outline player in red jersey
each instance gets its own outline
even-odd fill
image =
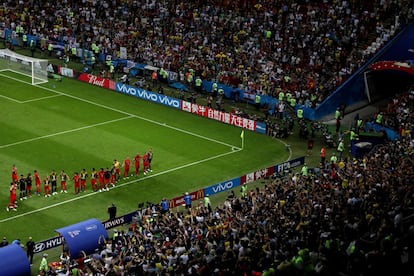
[[[81,192],[84,192],[86,189],[86,182],[88,175],[86,171],[86,169],[82,169],[81,173],[80,174],[80,188]]]
[[[17,211],[17,206],[16,202],[17,194],[17,182],[12,182],[10,188],[9,187],[10,192],[9,203],[5,210],[9,211],[11,208],[13,211]]]
[[[127,156],[123,163],[124,175],[124,179],[128,179],[129,178],[130,164],[130,160],[129,156]]]
[[[17,182],[19,180],[17,171],[17,167],[13,164],[12,168],[12,172],[11,177],[12,175],[12,182]]]
[[[81,187],[80,180],[80,176],[78,172],[75,172],[75,173],[72,179],[73,179],[74,183],[74,190],[75,194],[78,194],[80,191],[80,185]]]
[[[104,168],[101,168],[99,172],[98,171],[99,187],[99,192],[101,192],[105,187],[105,173]]]
[[[47,175],[44,180],[44,189],[45,197],[50,197],[51,195],[50,196],[51,188],[51,182],[49,178],[49,175]]]
[[[39,173],[38,174],[37,170],[34,170],[34,177],[36,189],[36,193],[39,197],[41,193],[40,191],[41,181]]]
[[[140,154],[136,154],[134,158],[134,164],[135,170],[134,172],[135,176],[138,176],[139,172],[140,162],[141,158]]]
[[[67,181],[69,177],[68,176],[65,172],[66,171],[62,170],[60,176],[61,183],[60,184],[60,192],[62,193],[64,193],[62,192],[67,193]]]
[[[110,183],[112,186],[113,187],[114,187],[117,180],[118,175],[117,170],[115,166],[113,166],[110,171],[111,173],[111,178]]]
[[[144,175],[146,175],[149,171],[149,164],[148,153],[145,153],[143,156],[143,167]]]
[[[105,185],[103,189],[105,191],[109,191],[109,185],[111,181],[112,175],[111,170],[108,168],[107,167],[104,173],[104,181]]]
[[[98,173],[95,168],[92,168],[91,175],[91,187],[93,192],[94,190],[94,192],[99,190],[97,182],[98,174]]]

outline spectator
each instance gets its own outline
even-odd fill
[[[29,237],[28,241],[26,243],[26,247],[27,257],[29,258],[30,264],[31,266],[33,263],[33,259],[35,246],[35,242],[33,241],[32,237]]]
[[[2,241],[0,243],[0,247],[3,247],[8,245],[9,243],[6,237],[3,237]]]

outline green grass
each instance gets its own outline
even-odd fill
[[[60,82],[52,81],[39,87],[30,85],[30,79],[11,73],[1,73],[9,77],[0,76],[0,203],[0,236],[6,236],[10,241],[19,237],[24,243],[29,235],[37,242],[57,235],[55,229],[91,218],[104,220],[108,218],[106,211],[108,204],[115,203],[118,208],[118,215],[134,211],[138,203],[146,201],[159,202],[162,197],[172,198],[186,191],[192,191],[287,160],[289,156],[282,141],[245,130],[245,148],[239,151],[232,149],[241,146],[240,134],[241,129],[163,106],[65,78]],[[109,166],[114,158],[122,160],[127,156],[133,157],[137,152],[142,153],[151,147],[154,151],[153,175],[146,177],[131,178],[120,183],[117,188],[105,193],[61,194],[51,198],[37,197],[20,202],[18,212],[6,212],[5,207],[8,201],[11,166],[16,163],[19,173],[27,174],[37,168],[42,178],[53,169],[59,172],[62,168],[72,176],[75,171]],[[292,158],[306,155],[306,141],[299,139],[296,132],[284,141],[292,147]],[[228,112],[233,106],[245,112],[262,116],[263,112],[257,111],[249,104],[226,101],[225,107]],[[318,153],[321,143],[319,135],[315,140],[314,154],[305,159],[310,166],[316,166],[319,160]],[[211,197],[213,206],[222,203],[228,193],[219,193]],[[58,260],[61,247],[49,250],[49,261]],[[32,275],[36,275],[41,256],[35,255]],[[260,187],[268,181],[262,180],[249,184],[249,189]],[[174,96],[177,92],[166,87],[165,94]],[[71,62],[69,67],[81,69],[82,65]],[[69,189],[73,192],[73,183],[69,181]],[[50,59],[52,63],[58,64],[62,61]]]
[[[42,240],[56,235],[54,230],[92,217],[102,220],[107,219],[106,208],[113,201],[118,207],[118,214],[132,212],[136,207],[138,202],[147,201],[159,202],[163,196],[169,198],[181,195],[184,191],[191,191],[287,160],[289,156],[283,144],[263,135],[245,130],[245,146],[243,150],[234,150],[241,146],[240,129],[190,114],[116,93],[66,78],[62,83],[53,81],[38,88],[16,80],[17,76],[13,74],[7,74],[10,78],[1,76],[0,88],[2,117],[0,121],[0,161],[1,197],[4,203],[4,211],[0,211],[0,234],[11,239],[33,236],[34,240]],[[123,160],[127,156],[133,157],[137,153],[143,153],[151,147],[154,151],[153,174],[147,177],[132,178],[119,184],[117,188],[105,193],[93,193],[89,191],[81,195],[61,194],[51,198],[35,197],[20,202],[18,212],[6,212],[5,208],[8,198],[8,190],[12,165],[16,164],[19,173],[26,174],[37,168],[42,178],[53,170],[59,172],[63,169],[71,175],[85,167],[89,172],[92,167],[109,167],[113,159]],[[69,186],[72,192],[74,187],[70,181]]]

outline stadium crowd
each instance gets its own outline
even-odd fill
[[[243,185],[239,196],[232,190],[224,202],[213,209],[208,198],[192,203],[186,203],[186,208],[169,209],[167,204],[152,204],[146,207],[141,215],[137,216],[134,223],[114,232],[110,240],[101,239],[99,247],[94,254],[88,256],[84,254],[71,260],[66,260],[50,271],[51,275],[65,275],[74,270],[81,275],[293,275],[409,275],[414,262],[414,189],[412,182],[414,175],[414,128],[412,123],[414,103],[413,92],[411,88],[406,92],[395,97],[406,104],[401,108],[397,108],[394,116],[405,118],[400,123],[410,122],[409,130],[398,140],[388,142],[377,147],[363,158],[356,159],[346,155],[341,159],[330,159],[325,166],[318,168],[308,168],[306,164],[298,171],[285,171],[266,180],[263,188],[249,188]],[[393,98],[390,105],[396,102]]]
[[[366,61],[368,57],[413,17],[413,2],[406,0],[344,1],[238,1],[216,0],[183,2],[179,1],[148,1],[144,0],[126,1],[117,0],[111,1],[35,1],[5,1],[0,8],[0,28],[9,28],[21,35],[26,34],[36,35],[40,41],[57,41],[66,43],[69,56],[73,47],[88,49],[97,54],[102,52],[115,57],[120,57],[120,47],[126,47],[128,59],[179,73],[179,80],[187,84],[189,79],[187,74],[190,70],[192,82],[197,78],[227,83],[258,94],[269,95],[278,98],[280,93],[289,94],[299,103],[315,106]],[[366,51],[367,45],[378,39],[379,43],[370,51]],[[41,43],[42,50],[48,51],[48,45]]]
[[[319,169],[310,170],[304,169],[299,173],[288,172],[269,179],[264,188],[251,190],[239,196],[231,192],[224,203],[211,210],[203,202],[183,211],[171,210],[162,214],[156,207],[148,208],[142,217],[127,229],[115,233],[111,239],[104,241],[95,254],[72,259],[62,258],[62,267],[59,272],[47,268],[49,275],[67,275],[76,268],[78,275],[362,275],[404,275],[414,263],[414,192],[412,184],[414,143],[412,121],[413,93],[394,99],[386,113],[384,123],[399,129],[402,139],[385,144],[360,160],[347,157]],[[300,102],[315,105],[360,66],[368,57],[359,43],[366,40],[373,31],[384,41],[389,34],[384,27],[390,20],[404,22],[413,15],[414,2],[405,0],[345,1],[267,1],[261,4],[257,1],[192,1],[188,3],[176,1],[68,1],[57,0],[52,3],[47,1],[6,1],[0,8],[0,26],[14,29],[19,25],[28,33],[90,49],[94,41],[101,51],[118,57],[121,46],[125,46],[132,60],[165,68],[185,75],[186,70],[193,69],[196,76],[226,82],[244,89],[278,97],[281,91],[290,93]]]

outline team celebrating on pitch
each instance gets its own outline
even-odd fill
[[[145,176],[152,171],[151,163],[153,158],[153,151],[151,147],[148,151],[143,154],[136,154],[133,159],[134,171],[131,171],[131,160],[128,155],[122,163],[115,158],[111,165],[105,168],[101,167],[98,171],[93,167],[89,173],[85,168],[78,172],[74,172],[73,176],[69,176],[63,169],[59,174],[54,169],[48,174],[42,180],[38,171],[34,170],[33,174],[29,172],[25,177],[22,173],[19,177],[16,165],[13,165],[11,174],[12,180],[10,187],[10,195],[9,202],[6,208],[7,211],[17,211],[17,195],[20,201],[26,200],[34,195],[48,197],[54,196],[58,194],[58,182],[60,181],[59,193],[68,193],[67,183],[72,180],[75,195],[87,191],[87,183],[89,179],[92,192],[110,191],[108,190],[113,187],[122,179],[125,180],[132,176],[138,177],[140,170],[142,160],[142,171]],[[31,186],[34,181],[34,187]],[[43,185],[43,194],[42,191],[42,183]]]

